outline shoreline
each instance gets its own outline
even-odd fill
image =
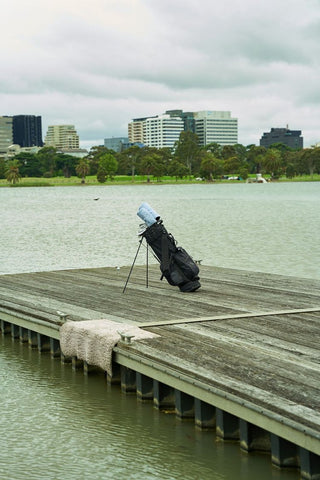
[[[135,179],[135,181],[125,176],[118,176],[112,181],[107,181],[104,183],[99,183],[95,177],[88,178],[84,184],[81,181],[78,177],[64,178],[66,177],[55,177],[47,179],[31,177],[27,179],[24,179],[14,185],[9,183],[4,179],[0,179],[0,188],[48,187],[63,186],[77,186],[81,187],[96,186],[105,187],[117,185],[168,185],[187,185],[191,184],[206,185],[226,184],[224,185],[247,184],[246,180],[236,180],[218,179],[211,181],[191,179],[180,179],[177,181],[173,179],[165,178],[159,181],[155,180],[149,182],[145,179]],[[316,174],[312,176],[305,176],[291,178],[281,177],[280,179],[274,180],[267,179],[267,183],[308,182],[320,182],[320,174]],[[255,178],[255,175],[248,177],[251,178]]]

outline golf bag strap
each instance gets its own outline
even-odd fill
[[[169,253],[167,237],[165,233],[162,234],[161,243],[162,254],[161,265],[161,269],[163,273],[162,272],[161,280],[163,279],[164,273],[169,271],[169,267],[170,263]]]

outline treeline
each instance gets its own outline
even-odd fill
[[[0,178],[7,178],[10,182],[14,183],[22,177],[41,177],[45,178],[61,176],[68,177],[78,175],[84,184],[87,175],[97,176],[98,181],[103,183],[117,175],[145,175],[149,182],[151,177],[159,179],[165,175],[171,176],[177,179],[189,176],[199,177],[212,180],[226,176],[235,175],[244,179],[250,174],[261,173],[265,175],[269,175],[274,179],[284,175],[290,178],[301,175],[312,175],[320,172],[320,147],[297,150],[291,149],[283,144],[275,144],[268,148],[253,145],[245,146],[240,144],[224,146],[214,143],[199,148],[197,136],[190,132],[182,132],[178,141],[173,149],[132,146],[119,154],[102,146],[92,147],[88,155],[80,159],[73,156],[60,153],[53,147],[44,147],[37,154],[21,153],[15,156],[13,160],[6,161],[0,158]]]

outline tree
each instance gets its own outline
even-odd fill
[[[237,158],[237,153],[235,148],[234,145],[224,145],[222,148],[221,154],[221,158],[225,160],[228,158],[233,157]]]
[[[264,171],[270,174],[271,174],[271,178],[278,178],[282,169],[282,158],[281,153],[280,151],[276,149],[268,148],[267,151],[263,157],[262,162],[262,166]]]
[[[153,170],[152,172],[154,177],[156,177],[158,182],[160,181],[160,179],[165,173],[166,168],[165,163],[161,155],[154,154],[154,163]]]
[[[97,175],[97,179],[99,183],[104,183],[106,182],[107,174],[105,169],[103,165],[102,164],[98,166]]]
[[[51,177],[55,175],[54,174],[56,167],[56,162],[57,150],[55,147],[47,146],[49,147],[44,147],[36,154],[37,158],[39,161],[39,168],[43,176],[47,177]]]
[[[241,144],[235,144],[233,146],[235,154],[239,160],[243,165],[246,164],[247,160],[247,150],[245,146]]]
[[[99,164],[97,174],[97,178],[100,183],[104,183],[108,177],[112,180],[117,171],[118,167],[118,163],[116,159],[112,154],[108,153],[102,155],[99,160]]]
[[[201,175],[208,179],[210,180],[208,181],[213,181],[213,178],[217,178],[219,175],[220,177],[223,172],[223,160],[217,158],[210,152],[205,152],[202,158],[200,169],[200,171]]]
[[[289,150],[283,152],[283,160],[284,164],[285,174],[287,178],[292,178],[298,175],[300,171],[299,163],[302,151],[296,150]]]
[[[285,152],[292,151],[292,148],[281,142],[277,142],[270,145],[269,148],[277,150],[279,150],[283,155]]]
[[[224,174],[236,174],[238,175],[241,168],[241,162],[238,158],[237,156],[233,156],[226,158],[224,161],[224,166],[223,171],[224,169]]]
[[[261,165],[264,156],[267,150],[265,147],[261,146],[250,145],[247,149],[247,160],[249,167],[251,173],[260,173]]]
[[[219,144],[215,142],[213,142],[203,147],[202,148],[202,149],[208,152],[211,152],[215,157],[216,158],[222,158],[222,146]]]
[[[161,163],[163,164],[165,172],[163,173],[166,174],[167,174],[169,165],[172,160],[172,149],[168,147],[163,147],[158,150],[158,154],[159,154],[161,159]]]
[[[320,173],[320,147],[314,147],[312,150],[311,154],[314,164],[314,168],[317,173]]]
[[[75,156],[62,153],[57,153],[55,160],[56,163],[55,168],[55,175],[62,176],[62,175],[67,178],[71,178],[71,175],[75,175],[77,174],[76,169],[79,159]]]
[[[179,137],[179,141],[175,145],[175,151],[174,155],[177,160],[181,163],[185,164],[188,168],[190,174],[195,172],[198,166],[199,167],[198,163],[200,160],[200,150],[198,136],[192,132],[188,131],[182,131]]]
[[[146,155],[145,155],[141,161],[140,167],[141,171],[144,175],[147,175],[147,181],[149,184],[150,180],[150,175],[152,175],[154,171],[155,170],[160,157],[155,153],[150,153]]]
[[[171,176],[175,176],[177,182],[178,178],[182,178],[188,175],[189,171],[187,166],[181,163],[178,160],[174,159],[169,163],[168,168],[168,174]]]
[[[240,171],[242,176],[247,176],[249,171],[247,159],[247,148],[240,144],[235,144],[233,145],[224,145],[222,149],[221,156],[224,160],[224,173],[229,174],[240,175]]]
[[[296,175],[297,173],[294,164],[290,163],[289,162],[286,166],[285,174],[287,178],[294,178]]]
[[[16,155],[15,158],[19,163],[19,172],[22,177],[41,177],[42,175],[39,159],[37,155],[32,153],[24,152]]]
[[[123,174],[129,174],[130,171],[133,183],[138,163],[141,156],[141,148],[135,145],[134,145],[120,153],[118,157],[119,161],[119,171]]]
[[[316,166],[315,162],[316,158],[316,155],[313,155],[313,151],[311,148],[307,148],[302,151],[301,151],[299,164],[300,162],[300,172],[303,173],[308,173],[312,177]]]
[[[9,161],[7,165],[6,172],[6,178],[9,183],[15,184],[20,181],[21,176],[19,172],[19,164],[18,160],[14,159],[16,160]]]
[[[245,180],[246,179],[248,178],[249,174],[249,166],[246,162],[244,165],[243,163],[239,170],[239,172],[238,172],[240,177]]]
[[[88,174],[90,171],[90,169],[89,160],[85,158],[81,158],[76,168],[76,172],[77,174],[81,179],[81,183],[84,184],[85,184],[85,179]]]
[[[0,179],[2,179],[6,178],[6,163],[3,157],[0,157]]]
[[[104,146],[92,146],[87,156],[88,161],[89,159],[90,169],[90,174],[92,175],[96,175],[98,171],[99,163],[101,157],[107,153],[110,153],[109,149]]]

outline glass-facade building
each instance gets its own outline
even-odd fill
[[[108,138],[104,139],[104,146],[110,150],[112,150],[115,152],[120,153],[130,147],[131,145],[129,142],[129,138],[127,137],[110,137],[112,138]]]
[[[270,132],[264,132],[260,140],[260,146],[265,146],[263,147],[269,148],[273,144],[277,143],[281,143],[293,149],[303,149],[303,138],[301,135],[301,130],[291,130],[287,128],[271,128]]]
[[[13,119],[13,143],[19,145],[22,147],[43,146],[42,135],[42,123],[41,116],[27,115],[17,115],[12,117]]]

